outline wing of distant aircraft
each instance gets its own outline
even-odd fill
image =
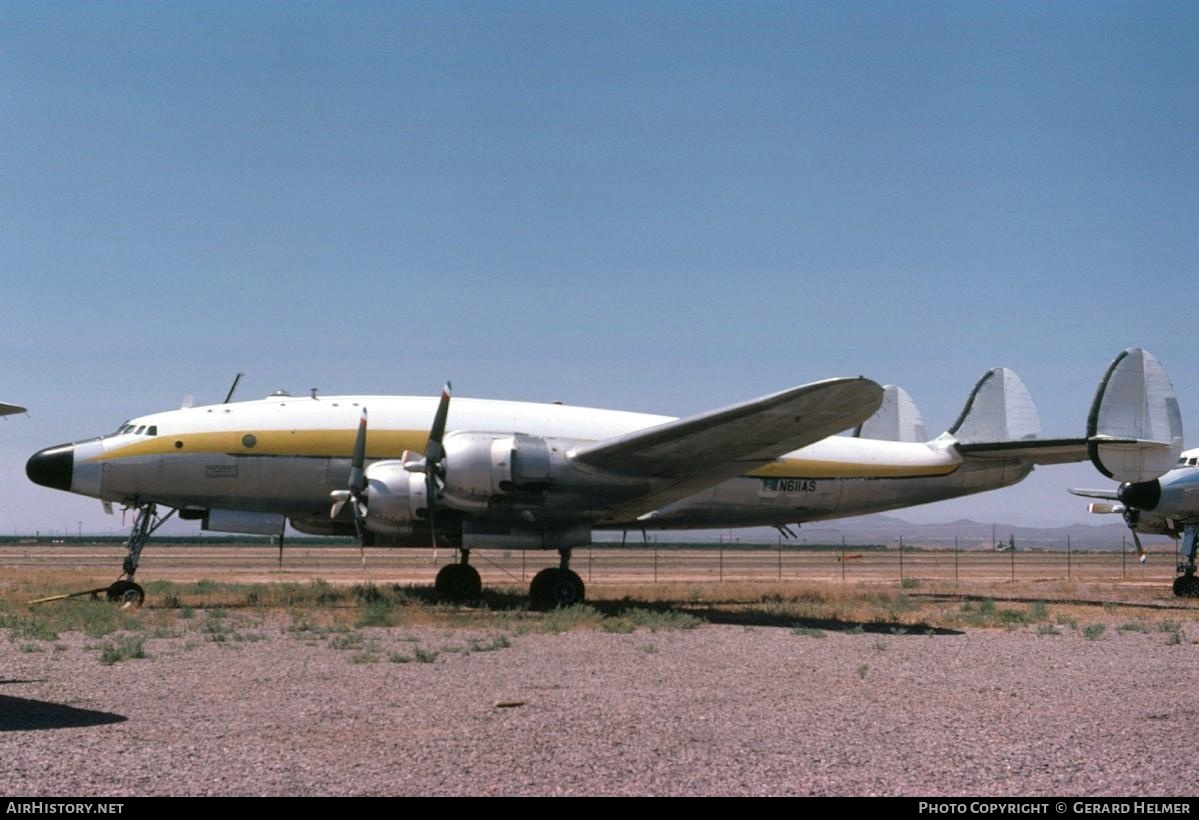
[[[4,416],[23,413],[27,412],[27,408],[18,405],[0,402],[0,416]]]

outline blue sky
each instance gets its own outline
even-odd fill
[[[219,402],[235,372],[246,371],[241,398],[319,386],[324,393],[432,393],[449,377],[461,395],[576,403],[683,415],[823,377],[860,374],[908,388],[934,431],[951,424],[974,381],[990,366],[1009,365],[1028,382],[1049,435],[1079,434],[1100,372],[1119,349],[1140,344],[1160,357],[1179,388],[1186,424],[1199,425],[1199,388],[1192,387],[1191,295],[1199,258],[1199,5],[1179,3],[591,3],[0,3],[0,15],[0,269],[5,287],[3,399],[29,405],[32,414],[0,424],[0,531],[114,526],[95,502],[29,485],[22,465],[36,448],[113,429],[128,416],[178,406],[184,395]],[[1104,483],[1086,467],[1046,468],[1018,488],[905,513],[914,520],[993,519],[1063,524],[1086,517],[1065,486]]]

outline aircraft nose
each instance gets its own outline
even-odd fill
[[[74,445],[64,444],[38,451],[27,460],[26,470],[28,478],[39,485],[66,491],[71,490],[74,467]]]
[[[1150,481],[1130,483],[1126,482],[1120,485],[1117,491],[1117,495],[1120,501],[1127,507],[1143,510],[1153,510],[1161,500],[1161,484],[1159,480],[1155,479]]]

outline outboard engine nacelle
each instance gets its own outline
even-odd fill
[[[427,513],[427,491],[425,475],[408,472],[400,460],[378,462],[369,466],[365,472],[367,487],[365,492],[367,509],[364,523],[368,530],[376,533],[396,535],[412,533],[415,522]]]

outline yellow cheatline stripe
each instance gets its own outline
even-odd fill
[[[756,478],[805,478],[809,479],[828,478],[904,478],[948,475],[957,470],[960,464],[952,463],[916,465],[864,463],[799,459],[783,459],[744,474]]]
[[[226,431],[147,437],[96,456],[90,461],[103,461],[142,456],[184,453],[225,453],[267,456],[317,456],[350,458],[353,449],[357,429],[340,430],[278,430]],[[367,458],[399,457],[405,449],[423,453],[427,440],[427,431],[370,429],[367,438]],[[254,446],[246,446],[246,436],[254,436]]]
[[[265,456],[351,457],[357,429],[336,430],[278,430],[226,431],[147,437],[94,457],[89,461],[102,461],[143,456],[183,453],[226,453]],[[947,475],[959,468],[959,463],[914,465],[865,463],[789,458],[765,465],[744,475],[756,478],[900,478]],[[367,458],[399,457],[405,449],[423,454],[427,441],[427,432],[422,430],[371,430],[367,437]],[[245,446],[246,435],[254,436],[254,446]]]

